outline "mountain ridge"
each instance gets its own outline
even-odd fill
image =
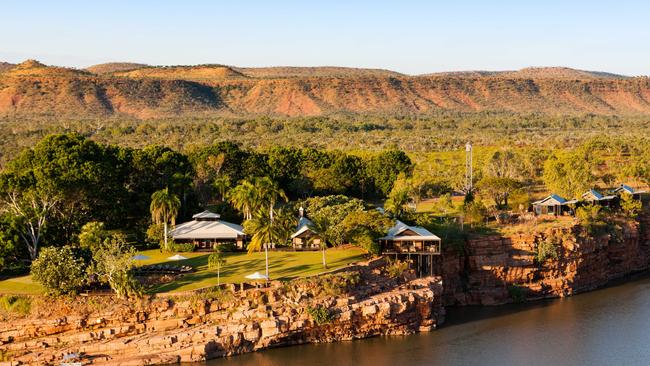
[[[98,74],[91,72],[91,67],[82,70],[44,65],[35,61],[27,61],[0,71],[0,117],[34,117],[42,116],[92,118],[120,115],[141,118],[199,115],[248,116],[316,116],[340,113],[402,115],[424,115],[444,111],[476,112],[491,111],[562,114],[650,115],[650,79],[643,77],[632,78],[614,74],[562,68],[528,68],[513,72],[480,72],[459,75],[437,74],[410,76],[379,69],[363,69],[328,67],[316,68],[283,67],[275,68],[241,68],[223,65],[170,66],[161,67],[130,63],[113,63]]]

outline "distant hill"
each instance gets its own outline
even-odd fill
[[[110,63],[105,63],[91,66],[84,69],[95,74],[107,74],[120,71],[127,71],[147,67],[149,66],[145,64],[136,63],[120,62],[112,62]]]
[[[135,78],[152,78],[163,79],[186,80],[220,80],[232,78],[238,78],[245,77],[243,74],[227,66],[221,65],[199,65],[195,66],[150,66],[124,71],[113,72],[113,75]]]
[[[0,117],[37,116],[89,118],[123,115],[144,118],[199,115],[248,116],[314,116],[336,114],[426,115],[444,111],[474,112],[493,111],[558,114],[650,115],[650,78],[632,78],[606,73],[559,68],[529,68],[518,71],[498,72],[444,73],[421,76],[406,76],[391,71],[343,68],[302,68],[298,67],[262,68],[241,68],[218,65],[152,67],[148,66],[125,70],[118,66],[108,73],[49,66],[30,60],[9,68],[0,74]]]
[[[0,73],[7,71],[12,68],[16,66],[16,65],[11,63],[5,62],[0,62]]]
[[[274,78],[297,77],[356,77],[379,76],[406,76],[403,74],[389,70],[379,69],[351,68],[347,67],[341,67],[323,66],[321,67],[275,67],[233,68],[236,70],[249,77],[256,78]]]
[[[45,65],[35,60],[27,60],[10,68],[9,68],[3,72],[4,75],[19,76],[40,76],[63,77],[72,77],[90,74],[86,71],[69,68],[50,66]]]
[[[605,72],[580,70],[564,67],[530,67],[515,71],[467,71],[445,72],[426,74],[421,76],[438,76],[461,77],[491,77],[514,78],[545,79],[624,79],[629,77]]]

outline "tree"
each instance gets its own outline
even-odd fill
[[[86,264],[83,259],[77,256],[72,247],[68,246],[64,246],[60,248],[52,247],[47,247],[42,249],[40,255],[32,262],[31,271],[34,280],[42,284],[49,294],[56,295],[69,294],[76,293],[84,283]]]
[[[485,175],[490,177],[499,178],[507,178],[515,180],[519,180],[522,176],[524,169],[523,160],[521,156],[510,150],[502,150],[500,151],[496,151],[490,158],[485,166]]]
[[[151,197],[150,210],[153,222],[157,224],[163,223],[164,227],[164,246],[165,250],[169,250],[168,243],[168,224],[170,221],[172,226],[175,226],[175,220],[181,205],[179,198],[175,195],[169,192],[168,187],[162,190],[154,192]]]
[[[405,211],[405,207],[409,200],[409,192],[408,188],[400,187],[395,187],[391,192],[388,199],[385,203],[385,208],[387,213],[390,213],[393,217],[400,218],[404,215]]]
[[[581,224],[586,230],[590,234],[596,233],[601,229],[607,225],[604,218],[601,206],[593,204],[580,207],[576,210],[576,216]]]
[[[355,211],[351,212],[346,216],[341,225],[346,237],[350,243],[366,249],[369,253],[374,255],[379,254],[380,249],[376,240],[385,235],[394,224],[394,221],[381,214],[379,211],[373,210],[367,211]]]
[[[93,221],[87,223],[83,226],[79,235],[79,243],[80,247],[88,249],[92,252],[97,249],[104,241],[108,237],[108,233],[105,229],[103,222],[97,222]]]
[[[244,180],[229,192],[229,200],[234,207],[243,213],[245,220],[250,220],[252,217],[259,204],[258,197],[256,193],[256,189],[254,184],[248,180]]]
[[[545,163],[544,168],[543,179],[546,186],[553,192],[567,198],[579,197],[583,192],[592,187],[595,181],[595,177],[592,173],[592,164],[582,154],[576,153],[568,153],[552,155]]]
[[[636,199],[630,194],[624,193],[621,197],[621,203],[620,201],[621,208],[627,216],[632,218],[636,218],[641,211],[642,207],[641,201]]]
[[[15,216],[20,230],[19,234],[26,246],[29,254],[32,261],[36,259],[38,255],[39,246],[49,219],[59,200],[52,195],[28,189],[24,191],[14,190],[6,194],[5,201],[5,206],[8,212]]]
[[[412,163],[409,157],[403,151],[397,150],[387,150],[377,155],[370,159],[367,169],[368,173],[373,179],[378,194],[385,196],[389,194],[393,187],[394,182],[396,181],[400,173],[410,174],[412,167]]]
[[[494,202],[497,209],[503,209],[508,207],[508,199],[511,193],[520,188],[521,188],[521,183],[514,179],[506,177],[485,177],[478,183],[477,187],[481,193],[491,198]]]
[[[226,194],[229,189],[230,189],[231,185],[230,180],[227,176],[220,175],[214,179],[213,186],[217,191],[219,195],[219,199],[223,202],[226,198]]]
[[[256,201],[260,206],[268,205],[269,209],[269,216],[271,221],[273,221],[274,207],[276,203],[279,199],[288,200],[286,195],[283,190],[279,187],[277,183],[272,181],[269,177],[264,177],[262,178],[256,178],[254,182]]]
[[[119,298],[127,298],[132,296],[139,297],[142,293],[142,289],[140,284],[134,276],[132,272],[134,265],[135,248],[128,245],[124,236],[120,234],[116,234],[106,239],[98,249],[93,252],[93,273],[97,275],[102,281],[108,283],[115,292]]]
[[[248,234],[252,236],[247,248],[249,253],[250,253],[264,249],[265,253],[265,259],[266,275],[269,276],[268,247],[278,240],[282,235],[282,229],[272,221],[270,217],[261,212],[257,212],[252,218],[244,222],[244,231]]]
[[[220,273],[221,267],[222,267],[226,264],[226,260],[224,256],[220,251],[221,250],[217,249],[209,256],[208,261],[208,265],[210,270],[216,270],[217,272],[217,277],[218,281],[217,285],[220,285]]]

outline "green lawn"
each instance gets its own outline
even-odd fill
[[[209,253],[204,252],[178,253],[189,259],[178,261],[170,261],[166,259],[176,253],[162,253],[158,249],[139,252],[151,258],[143,261],[137,261],[137,265],[160,264],[191,265],[196,271],[186,275],[176,281],[156,287],[154,292],[171,292],[184,291],[216,285],[217,281],[216,272],[208,270],[207,264]],[[323,271],[321,260],[321,251],[315,252],[269,252],[269,270],[271,279],[288,279],[316,274]],[[265,269],[264,252],[249,254],[239,253],[224,253],[226,262],[221,272],[221,283],[235,283],[244,281],[246,275],[256,272],[264,273]],[[33,282],[30,276],[23,276],[0,281],[0,294],[39,294],[42,290],[41,286]],[[326,257],[328,264],[328,269],[338,268],[363,259],[364,251],[357,248],[347,249],[330,249],[326,251]]]
[[[152,258],[145,261],[141,261],[143,265],[165,263],[169,264],[190,265],[197,271],[187,275],[176,281],[155,288],[155,292],[166,292],[185,291],[217,284],[216,272],[209,270],[207,264],[209,253],[179,253],[189,259],[172,262],[165,259],[171,255],[157,250],[148,250],[141,253]],[[320,251],[314,252],[269,252],[269,274],[272,279],[288,279],[316,274],[324,271]],[[264,251],[251,254],[243,253],[224,253],[226,263],[221,272],[221,283],[238,283],[246,280],[245,276],[254,272],[265,273],[265,260]],[[363,259],[364,252],[356,247],[348,249],[331,249],[325,252],[329,270]]]
[[[27,276],[16,277],[0,281],[0,294],[41,294],[43,289],[41,285],[32,281],[31,275],[25,275]]]

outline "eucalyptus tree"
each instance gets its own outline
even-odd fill
[[[217,272],[217,285],[220,285],[220,271],[222,267],[226,264],[226,260],[223,254],[220,250],[217,249],[209,256],[208,261],[208,266],[210,270],[216,270]]]
[[[168,224],[170,221],[172,226],[175,226],[175,220],[181,205],[179,197],[170,192],[168,188],[154,192],[151,197],[150,212],[151,212],[152,220],[157,224],[164,224],[164,244],[165,250],[169,250],[168,243]]]

